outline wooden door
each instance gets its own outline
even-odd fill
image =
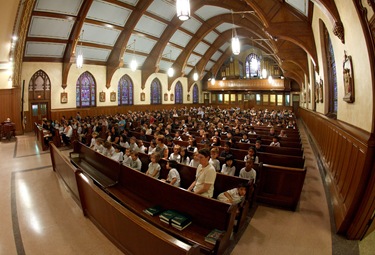
[[[36,122],[41,125],[43,117],[48,119],[48,103],[44,102],[41,102],[37,103],[31,103],[31,122],[32,124]]]

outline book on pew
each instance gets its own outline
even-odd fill
[[[175,217],[172,218],[172,220],[171,225],[176,228],[180,230],[182,230],[184,229],[192,223],[191,217],[187,215],[178,213]]]
[[[177,212],[173,210],[165,210],[167,211],[163,211],[159,216],[160,220],[165,223],[170,224],[172,220],[177,214]]]
[[[152,216],[155,216],[159,214],[163,211],[163,208],[161,206],[157,205],[157,206],[150,207],[145,209],[144,212]]]
[[[205,237],[205,241],[214,245],[215,245],[217,240],[223,235],[225,231],[217,230],[219,229],[215,229],[213,230]]]

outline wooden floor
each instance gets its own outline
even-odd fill
[[[48,254],[122,254],[90,221],[83,216],[82,212],[51,168],[50,153],[39,151],[34,135],[30,133],[16,138],[11,141],[1,141],[0,146],[0,153],[2,160],[0,175],[0,191],[2,195],[0,199],[0,217],[1,221],[0,242],[0,254],[10,255],[15,254],[41,255]],[[370,239],[360,242],[348,241],[341,237],[334,234],[331,227],[332,222],[326,197],[324,186],[313,154],[304,131],[302,129],[302,140],[304,145],[307,168],[307,174],[300,202],[296,212],[292,212],[259,205],[249,225],[236,245],[231,249],[231,254],[245,255],[264,254],[320,254],[348,254],[352,255],[361,254],[368,255],[375,254],[375,244]],[[69,154],[68,149],[64,153]]]

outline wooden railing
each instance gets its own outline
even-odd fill
[[[317,147],[322,162],[325,169],[326,179],[330,190],[334,213],[334,217],[338,233],[346,235],[350,239],[361,239],[368,227],[367,225],[375,209],[375,205],[368,195],[374,192],[374,182],[375,176],[371,171],[374,167],[374,153],[375,139],[371,134],[358,128],[339,121],[330,119],[321,114],[300,108],[300,115]],[[363,215],[370,215],[364,218]]]

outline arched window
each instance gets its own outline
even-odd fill
[[[96,83],[92,74],[87,71],[83,73],[79,76],[79,77],[76,84],[76,106],[79,107],[89,107],[96,106]]]
[[[29,99],[30,101],[35,100],[48,100],[50,99],[51,89],[51,83],[49,78],[47,74],[42,70],[38,70],[38,71],[34,73],[29,82]]]
[[[254,53],[250,53],[246,58],[245,62],[246,74],[246,78],[259,77],[260,69],[260,61],[259,56]]]
[[[150,97],[151,99],[151,104],[161,104],[162,102],[162,90],[160,81],[156,78],[152,81],[151,85],[151,89],[150,91],[151,95]]]
[[[193,87],[193,104],[198,104],[199,102],[199,92],[197,84],[196,83]]]
[[[322,59],[326,59],[325,64],[328,81],[328,85],[329,95],[329,116],[335,118],[337,117],[338,102],[337,87],[337,76],[335,59],[334,52],[331,40],[327,29],[323,21],[320,20],[321,33],[323,33],[323,38],[322,43],[324,43],[324,50],[325,58]]]
[[[127,75],[125,75],[121,77],[118,84],[118,105],[133,105],[133,83],[129,76]]]
[[[175,103],[178,104],[182,104],[183,102],[183,90],[181,82],[177,82],[175,88]]]

